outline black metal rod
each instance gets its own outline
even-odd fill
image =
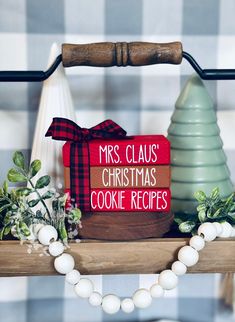
[[[60,54],[55,61],[50,67],[47,71],[0,71],[0,82],[34,82],[43,81],[50,77],[55,70],[62,61],[62,55]],[[190,64],[202,79],[207,80],[235,80],[235,69],[202,69],[192,56],[188,53],[183,51],[182,55]]]
[[[186,52],[183,52],[183,57],[190,63],[193,68],[199,75],[202,79],[207,80],[235,80],[235,69],[202,69],[199,65],[194,59],[191,55]]]
[[[42,81],[46,80],[49,76],[51,76],[61,62],[62,60],[62,55],[60,54],[56,59],[54,63],[50,66],[48,70],[44,72],[45,71],[0,71],[0,82],[35,82]]]

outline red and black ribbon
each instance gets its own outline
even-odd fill
[[[45,136],[51,136],[55,140],[71,141],[70,160],[70,181],[71,199],[82,211],[87,212],[91,211],[90,204],[90,172],[89,141],[96,139],[105,139],[107,138],[120,139],[126,136],[126,131],[117,124],[111,120],[107,120],[89,129],[85,128],[82,128],[74,122],[65,118],[54,118]]]

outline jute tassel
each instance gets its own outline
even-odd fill
[[[228,309],[233,309],[234,305],[235,296],[234,295],[234,273],[227,273],[223,275],[221,283],[221,298],[226,307],[230,308]]]

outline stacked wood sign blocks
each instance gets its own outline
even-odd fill
[[[92,211],[151,211],[155,212],[162,211],[168,212],[170,209],[170,171],[169,160],[170,156],[169,143],[165,137],[156,135],[151,136],[136,136],[132,138],[120,140],[94,140],[89,143],[90,157],[90,199]],[[70,191],[70,169],[64,157],[65,167],[65,184],[66,190]]]
[[[117,139],[93,140],[89,142],[90,192],[90,200],[91,212],[86,214],[83,218],[83,228],[80,233],[85,237],[89,238],[86,233],[87,229],[94,233],[94,225],[101,230],[97,237],[93,233],[93,238],[110,239],[127,239],[153,237],[158,237],[168,230],[172,221],[173,216],[170,212],[170,143],[163,135],[144,135],[142,136],[127,137],[124,139]],[[64,146],[63,151],[63,158],[65,169],[65,185],[66,191],[70,193],[71,186],[70,151],[71,145],[68,141]],[[128,227],[132,229],[133,234],[126,236],[126,230]],[[143,227],[148,226],[147,233]],[[89,221],[90,227],[87,226]]]

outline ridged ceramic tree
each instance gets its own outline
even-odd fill
[[[40,171],[41,175],[47,174],[51,176],[51,187],[58,187],[59,183],[63,184],[64,180],[64,173],[61,156],[62,146],[65,143],[61,141],[53,141],[49,138],[44,136],[51,123],[54,116],[55,117],[63,117],[75,121],[75,112],[68,82],[62,63],[53,74],[43,84],[35,131],[32,149],[31,160],[40,159],[42,162],[42,170]],[[48,68],[60,53],[58,46],[54,43],[51,48],[48,64]],[[39,177],[35,176],[32,180],[36,181]]]
[[[223,148],[223,143],[220,137],[220,131],[217,122],[216,114],[214,109],[213,102],[200,78],[194,74],[187,82],[176,102],[175,108],[168,131],[168,138],[171,143],[171,147],[172,181],[171,185],[172,199],[172,211],[179,212],[187,214],[196,212],[196,203],[193,196],[196,190],[202,190],[209,194],[214,187],[219,187],[221,196],[227,196],[233,192],[233,186],[230,179],[230,173],[226,163],[226,157]]]

